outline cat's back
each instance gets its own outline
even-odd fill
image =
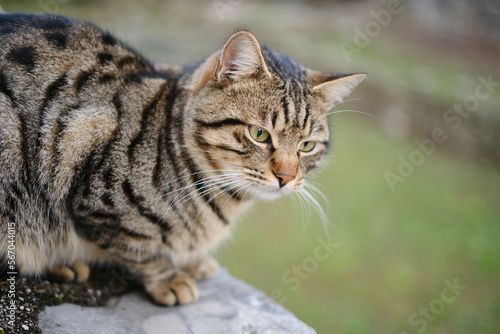
[[[121,97],[126,96],[128,105],[133,107],[135,101],[138,105],[147,93],[141,83],[142,78],[154,74],[154,70],[144,58],[112,36],[92,24],[61,16],[49,15],[9,14],[0,16],[0,183],[19,183],[22,176],[27,187],[50,184],[50,193],[59,199],[68,188],[74,171],[89,152],[108,141],[119,126],[119,107]]]
[[[73,83],[75,91],[84,88],[88,80],[94,84],[101,83],[137,72],[152,72],[151,66],[142,57],[120,42],[110,34],[101,30],[92,24],[61,16],[50,15],[9,14],[0,16],[0,70],[3,81],[10,80],[17,88],[18,93],[29,91],[33,84],[37,83],[39,88],[43,88],[44,84],[50,83],[50,78],[56,78],[64,75],[67,81]],[[101,75],[96,82],[92,82],[92,75],[97,73]]]
[[[17,14],[2,14],[0,17],[0,41],[2,41],[2,46],[0,50],[0,54],[7,59],[14,60],[18,60],[17,63],[26,67],[30,70],[35,69],[36,61],[43,61],[49,53],[53,54],[56,50],[60,52],[75,50],[73,51],[88,49],[88,46],[97,46],[100,42],[97,36],[102,32],[94,25],[63,16],[51,15]],[[107,35],[111,38],[107,41],[112,44],[116,44],[116,40]],[[19,52],[19,48],[25,48],[29,52]],[[25,60],[22,65],[20,60]]]
[[[17,77],[23,72],[32,79],[47,75],[53,75],[67,71],[72,67],[77,68],[84,68],[94,62],[95,53],[106,49],[106,44],[115,45],[117,41],[109,35],[102,33],[99,29],[92,25],[65,17],[50,15],[8,14],[0,16],[0,64],[2,71]]]

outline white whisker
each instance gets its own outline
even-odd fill
[[[192,197],[186,199],[183,203],[187,202],[193,199],[197,196],[199,198],[209,194],[215,191],[219,190],[223,193],[227,192],[227,190],[231,190],[233,185],[242,182],[244,182],[240,180],[232,180],[232,181],[222,184],[224,185],[218,184],[213,184],[211,188],[207,189],[200,193],[196,193],[191,196]],[[190,208],[194,203],[194,201],[190,204],[186,210]],[[215,198],[215,197],[206,202],[208,203],[213,199]]]
[[[244,187],[249,186],[244,184],[247,183],[243,180],[241,180],[237,183],[236,183],[230,187],[226,187],[226,189],[221,190],[221,191],[204,203],[204,205],[207,205],[218,197],[222,195],[235,188],[237,188],[241,186],[242,185],[244,185]],[[227,202],[234,194],[234,193],[229,196],[229,197],[224,203],[223,207],[222,206],[221,211]],[[201,214],[202,210],[201,209],[198,213],[197,217]],[[188,207],[189,208],[193,203]],[[237,193],[239,191],[238,189]]]
[[[172,200],[172,203],[169,209],[186,198],[199,194],[200,191],[202,191],[201,196],[205,195],[206,188],[213,187],[218,187],[218,185],[221,181],[234,180],[232,179],[237,180],[240,176],[240,174],[236,174],[232,175],[225,175],[221,176],[218,178],[214,178],[208,181],[198,182],[197,182],[190,186],[196,186],[200,184],[204,185],[199,188],[197,187],[183,197],[176,201],[176,200],[182,193],[182,192],[176,196],[177,197]],[[185,187],[187,188],[183,190],[185,190],[190,187]]]
[[[337,110],[339,111],[335,111],[327,113],[326,116],[327,116],[338,113],[349,112],[357,113],[361,114],[375,118],[377,118],[377,117],[373,115],[366,112],[364,112],[356,110]]]
[[[171,202],[171,203],[167,209],[163,214],[158,221],[159,222],[171,209],[181,201],[189,196],[193,197],[201,190],[216,184],[221,181],[230,180],[233,178],[241,177],[239,176],[242,174],[236,173],[232,174],[225,174],[208,177],[195,182],[185,187],[181,188],[182,190]],[[188,189],[194,186],[197,188],[178,200],[177,199]],[[203,183],[203,185],[199,190],[196,186]],[[178,191],[177,190],[171,193]]]
[[[302,230],[299,239],[302,238],[309,224],[311,216],[311,209],[309,205],[307,205],[306,200],[303,195],[300,191],[296,194],[298,195],[297,197],[299,201],[302,213],[303,218],[302,223]]]
[[[210,198],[208,202],[207,200],[207,204],[214,200],[220,196],[224,194],[233,189],[245,184],[245,182],[241,180],[237,181],[236,181],[231,184],[224,185],[224,189],[218,188],[222,190],[221,191],[217,193],[214,197]]]
[[[189,174],[172,180],[164,184],[159,186],[158,188],[164,187],[172,183],[177,181],[191,176],[205,173],[220,172],[238,172],[238,170],[234,170],[224,169],[217,170],[211,169],[213,170],[200,171],[192,173]]]
[[[307,199],[309,203],[313,206],[320,217],[322,221],[325,232],[326,234],[328,231],[328,225],[333,225],[332,223],[317,200],[307,189],[303,188],[298,192],[301,192],[304,197],[304,199]]]
[[[250,184],[245,181],[246,185],[244,185],[234,192],[229,197],[223,204],[221,208],[221,210],[222,212],[224,208],[228,201],[234,196],[236,197],[240,191],[241,192],[244,189],[252,185]]]
[[[347,99],[335,104],[334,107],[336,107],[347,102],[362,100],[364,100],[364,98],[350,98],[352,99]]]
[[[155,200],[160,199],[174,193],[179,191],[183,191],[193,186],[203,183],[207,180],[229,175],[240,175],[240,173],[233,173],[229,174],[225,174],[215,175],[209,176],[194,182],[184,187],[179,188],[175,190],[173,190],[158,197],[143,202],[143,203],[147,203]],[[198,173],[193,173],[189,175],[187,176],[190,176]],[[225,170],[220,170],[223,171]]]
[[[320,196],[326,205],[330,204],[327,198],[319,188],[312,184],[311,183],[312,180],[308,180],[311,181],[307,183],[304,183],[304,187],[305,187],[312,190]]]

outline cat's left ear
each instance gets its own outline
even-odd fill
[[[254,35],[246,31],[241,31],[232,35],[224,46],[217,64],[214,74],[215,79],[222,83],[227,83],[230,81],[234,81],[245,78],[265,76],[272,77],[265,63],[260,46]]]
[[[326,109],[331,109],[336,104],[342,102],[344,98],[350,94],[351,92],[366,76],[365,74],[361,74],[333,75],[316,72],[310,75],[310,80],[312,87],[312,93],[318,97],[323,103]]]

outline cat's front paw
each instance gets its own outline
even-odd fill
[[[145,289],[154,300],[156,302],[160,304],[169,306],[186,304],[195,301],[199,296],[198,290],[195,281],[185,272],[176,270],[172,272],[173,273],[163,280],[150,282],[145,283]]]
[[[194,265],[187,268],[184,270],[192,277],[196,280],[202,280],[207,279],[213,276],[217,272],[219,268],[219,264],[214,258],[207,256],[198,262]]]
[[[90,269],[85,263],[81,262],[76,262],[70,266],[65,266],[55,267],[48,271],[47,276],[49,280],[59,282],[65,282],[63,283],[71,282],[75,282],[79,283],[87,281],[90,273]]]

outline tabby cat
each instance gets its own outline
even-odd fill
[[[270,199],[296,192],[304,186],[305,177],[320,165],[329,145],[329,131],[326,113],[364,78],[364,74],[342,75],[312,71],[260,45],[250,32],[240,31],[231,36],[222,49],[190,67],[155,66],[129,47],[91,24],[60,16],[12,14],[0,16],[0,253],[4,264],[14,244],[17,270],[24,275],[40,276],[49,273],[67,281],[85,281],[89,274],[88,263],[114,263],[124,266],[135,276],[155,302],[166,305],[183,304],[198,299],[196,281],[212,276],[219,265],[208,253],[227,234],[236,215],[256,198]]]

